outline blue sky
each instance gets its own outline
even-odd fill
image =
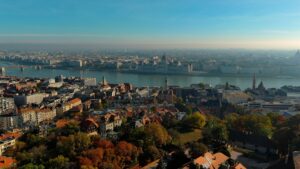
[[[0,0],[0,43],[46,43],[107,44],[117,47],[144,47],[156,48],[160,47],[183,48],[300,48],[300,0]]]

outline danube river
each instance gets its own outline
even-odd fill
[[[51,69],[45,69],[37,70],[33,68],[26,68],[22,71],[17,68],[6,68],[6,75],[12,76],[25,77],[41,77],[54,78],[55,76],[62,75],[66,77],[68,76],[87,77],[95,77],[99,82],[104,76],[108,82],[113,83],[118,83],[127,82],[131,83],[136,86],[163,86],[165,78],[166,76],[168,79],[169,85],[176,85],[184,87],[188,86],[191,84],[201,83],[205,83],[213,85],[220,84],[225,84],[227,81],[231,84],[239,86],[242,90],[252,86],[252,76],[234,77],[218,75],[219,76],[195,76],[175,75],[171,75],[145,74],[122,73],[118,72],[100,71],[87,71],[73,70]],[[300,86],[300,78],[292,77],[277,77],[257,77],[256,80],[258,84],[262,80],[267,88],[275,87],[278,88],[284,85],[289,85]],[[14,65],[14,63],[0,61],[0,66],[9,66]]]

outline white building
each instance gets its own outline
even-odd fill
[[[26,124],[33,125],[37,125],[44,121],[51,120],[55,118],[56,116],[56,109],[35,109],[27,108],[25,109],[21,109],[19,112],[19,118],[20,118],[19,122],[21,126],[28,125]]]
[[[6,113],[5,112],[5,111],[10,110],[15,108],[14,99],[12,98],[6,98],[2,97],[1,99],[0,97],[0,114]]]
[[[48,96],[48,94],[44,93],[38,93],[34,94],[25,96],[27,95],[17,95],[14,97],[14,101],[17,106],[20,106],[30,104],[40,104],[46,96],[47,98]]]
[[[4,154],[2,153],[5,152],[8,148],[13,147],[15,146],[16,140],[15,138],[6,138],[8,139],[1,140],[0,143],[0,155]]]
[[[96,78],[84,78],[83,80],[84,86],[96,86],[97,84]]]

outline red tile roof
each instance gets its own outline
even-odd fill
[[[0,168],[3,169],[10,168],[16,165],[16,160],[10,157],[0,156]]]
[[[14,137],[12,138],[17,138],[21,137],[22,134],[19,132],[11,132],[7,133],[0,135],[0,140],[5,140],[3,139]]]

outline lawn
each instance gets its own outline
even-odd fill
[[[196,129],[190,132],[188,132],[180,133],[178,140],[177,140],[173,143],[178,144],[184,144],[190,142],[196,141],[200,139],[201,137],[202,139],[202,133],[200,129]]]

